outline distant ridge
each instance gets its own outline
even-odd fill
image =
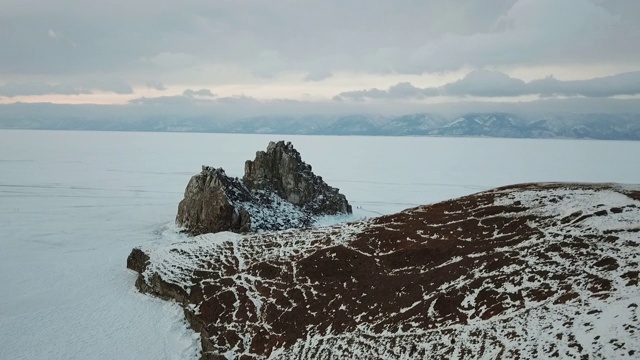
[[[374,114],[284,116],[267,116],[249,117],[231,121],[213,116],[184,117],[168,116],[150,116],[133,119],[86,117],[74,117],[57,114],[44,114],[37,116],[0,116],[0,129],[78,130],[95,131],[187,132],[301,135],[329,135],[398,136],[487,137],[514,138],[555,138],[621,140],[640,140],[640,113],[620,114],[595,113],[579,114],[554,113],[537,116],[498,112],[467,113],[454,119],[431,113],[420,113],[397,116],[385,116]]]

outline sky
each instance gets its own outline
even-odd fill
[[[398,107],[463,102],[525,102],[543,99],[640,99],[640,2],[631,0],[409,0],[399,1],[365,0],[276,0],[272,1],[224,0],[196,0],[179,2],[171,0],[0,0],[0,104],[44,102],[66,104],[146,105],[205,104],[305,104],[309,109],[322,106]]]

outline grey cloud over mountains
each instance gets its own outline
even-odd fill
[[[0,96],[10,97],[32,95],[46,95],[55,94],[68,95],[91,94],[92,92],[88,88],[70,84],[53,84],[53,85],[42,82],[28,82],[24,83],[10,82],[0,86]]]
[[[478,70],[470,73],[462,79],[439,87],[418,88],[407,82],[399,83],[385,90],[377,88],[344,92],[336,96],[334,100],[346,100],[361,101],[365,99],[420,99],[437,96],[464,97],[470,96],[477,97],[510,97],[528,95],[537,95],[541,97],[563,96],[608,97],[623,95],[640,95],[640,71],[623,73],[611,76],[582,80],[564,81],[549,77],[528,82],[507,75],[497,71]]]
[[[640,94],[640,71],[636,71],[605,77],[588,80],[561,81],[551,77],[533,81],[527,84],[529,88],[533,89],[542,96],[547,97],[556,95],[571,96],[600,97],[607,97],[619,95],[635,95]]]
[[[166,90],[167,88],[162,82],[156,81],[147,81],[146,84],[147,87],[153,89],[157,90],[162,91]]]
[[[148,105],[157,106],[190,106],[196,104],[214,104],[218,102],[224,102],[225,98],[216,98],[216,95],[212,93],[210,89],[201,89],[197,90],[189,89],[185,89],[182,95],[150,97],[143,97],[130,100],[128,103],[132,105],[140,105],[144,106]]]
[[[183,92],[183,96],[188,97],[197,97],[195,96],[204,97],[214,97],[215,95],[208,89],[201,89],[197,90],[187,89]]]

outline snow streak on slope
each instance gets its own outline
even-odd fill
[[[431,357],[478,359],[512,358],[517,359],[546,358],[637,358],[640,354],[640,292],[638,288],[640,252],[640,192],[635,193],[635,201],[614,190],[567,188],[537,189],[516,192],[506,189],[507,197],[497,197],[496,205],[508,207],[516,204],[530,210],[513,216],[533,215],[539,219],[547,218],[544,227],[532,220],[531,226],[544,230],[538,236],[514,246],[492,249],[496,258],[505,253],[511,258],[502,264],[492,263],[455,280],[441,285],[438,290],[444,293],[456,293],[464,296],[457,310],[465,315],[465,321],[455,321],[434,329],[414,329],[377,333],[366,326],[345,334],[312,334],[289,349],[276,351],[272,358],[303,358],[308,359],[336,357],[418,358]],[[502,300],[492,305],[487,305],[492,297]],[[437,311],[431,308],[427,316],[437,315]]]
[[[640,257],[640,192],[608,185],[537,184],[504,188],[374,219],[325,228],[244,236],[227,234],[205,235],[184,243],[145,251],[151,257],[138,283],[139,289],[178,300],[186,309],[192,325],[202,331],[204,356],[220,354],[233,358],[243,355],[279,358],[381,357],[398,358],[517,358],[560,357],[580,358],[589,355],[607,358],[632,357],[640,352],[638,268]]]

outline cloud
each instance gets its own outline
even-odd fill
[[[615,58],[602,52],[603,48],[610,48],[604,51],[614,51],[614,46],[603,41],[621,31],[620,17],[609,12],[604,8],[588,0],[519,0],[487,30],[471,34],[445,34],[416,48],[408,54],[407,61],[398,63],[397,71],[413,73],[454,70],[467,66],[479,68],[487,66],[509,66],[523,64],[554,64],[571,62],[586,63],[596,63],[600,61],[608,61],[615,62]],[[619,53],[630,54],[630,50],[616,49]],[[638,59],[638,53],[632,50],[634,58]]]
[[[405,99],[412,98],[417,99],[439,95],[439,90],[436,88],[419,88],[414,86],[408,82],[402,82],[392,86],[388,89],[384,90],[373,88],[371,89],[345,92],[341,93],[332,99],[337,100],[348,99],[354,101],[362,101],[366,99]]]
[[[527,87],[532,91],[545,97],[560,96],[607,97],[622,95],[636,95],[640,94],[640,71],[636,71],[587,80],[565,81],[561,81],[551,77],[530,82]]]
[[[408,82],[401,82],[389,88],[388,93],[392,96],[396,98],[412,97],[419,97],[436,96],[438,93],[437,89],[433,88],[423,88],[423,89],[415,87]]]
[[[162,82],[156,81],[147,81],[146,84],[147,87],[153,89],[157,90],[162,91],[166,90],[167,88]]]
[[[180,95],[175,96],[143,97],[130,100],[129,105],[144,109],[162,109],[168,113],[176,113],[183,114],[197,112],[202,112],[210,115],[214,112],[218,113],[221,111],[231,116],[235,116],[239,114],[259,114],[266,104],[271,108],[276,107],[281,107],[281,102],[273,101],[262,102],[254,98],[241,95],[217,98],[207,97],[199,97]]]
[[[123,80],[113,77],[102,77],[104,78],[84,80],[79,85],[84,86],[96,91],[101,91],[114,93],[119,94],[132,94],[133,92],[131,85]]]
[[[290,67],[287,63],[288,61],[281,53],[275,50],[265,50],[258,55],[257,62],[251,66],[251,68],[253,75],[262,78],[271,78],[275,77],[279,73],[285,71]]]
[[[53,39],[58,40],[61,38],[61,35],[55,32],[54,30],[50,29],[48,31],[48,36]]]
[[[201,83],[203,75],[212,83],[227,76],[219,67],[233,68],[249,77],[270,78],[289,72],[308,74],[305,80],[318,82],[330,74],[353,73],[383,73],[417,74],[459,69],[468,65],[475,68],[546,65],[597,64],[616,65],[639,63],[640,47],[636,46],[640,33],[640,23],[636,18],[640,10],[640,2],[616,0],[495,0],[488,3],[475,0],[390,2],[385,0],[330,0],[305,2],[197,1],[187,7],[169,0],[110,1],[90,4],[81,0],[61,0],[52,5],[30,0],[24,1],[9,0],[2,8],[0,23],[9,30],[0,35],[0,48],[9,50],[0,59],[0,73],[27,76],[41,75],[65,77],[99,73],[116,74],[141,84],[148,78],[180,79]],[[62,39],[72,40],[78,47],[60,46]],[[43,37],[42,24],[47,24],[47,33]]]
[[[78,86],[65,84],[58,84],[52,85],[41,82],[32,82],[22,83],[10,82],[0,86],[0,95],[8,97],[31,95],[44,95],[53,94],[70,95],[91,94],[92,92],[86,88]]]
[[[182,95],[147,97],[136,98],[129,101],[129,104],[143,106],[169,107],[180,108],[188,107],[195,104],[206,105],[215,105],[216,103],[223,102],[225,98],[215,98],[216,95],[212,93],[209,89],[200,89],[198,90],[186,89]]]
[[[333,75],[330,71],[326,70],[320,70],[318,71],[314,71],[310,72],[305,76],[304,81],[309,82],[317,81],[321,81],[329,78],[333,76]]]
[[[435,96],[467,97],[467,96],[491,98],[496,97],[513,97],[525,95],[537,95],[541,97],[571,96],[579,96],[591,98],[602,97],[610,97],[624,95],[640,95],[640,71],[623,73],[605,77],[582,80],[564,81],[549,77],[528,82],[507,75],[497,71],[478,70],[470,73],[462,79],[439,87],[419,88],[407,82],[399,83],[385,90],[377,89],[360,90],[343,92],[336,96],[333,100],[341,100],[362,101],[366,99],[418,99]]]
[[[364,114],[398,115],[425,112],[439,113],[454,118],[470,112],[507,112],[519,114],[580,113],[603,113],[622,114],[637,113],[640,106],[640,99],[591,98],[545,99],[528,102],[483,102],[473,101],[441,103],[430,105],[427,109],[423,103],[403,102],[379,102],[363,103],[346,101],[342,102],[308,102],[287,100],[275,101],[260,101],[250,98],[239,96],[220,101],[219,99],[196,99],[177,96],[167,97],[139,99],[126,105],[71,105],[40,103],[18,103],[6,105],[0,104],[0,118],[25,117],[30,116],[41,118],[43,113],[57,116],[61,118],[68,117],[102,119],[107,118],[132,119],[163,119],[170,118],[183,119],[192,117],[207,118],[216,118],[228,120],[252,116],[292,116],[297,114],[302,116]]]
[[[43,82],[34,81],[28,82],[9,82],[0,86],[0,95],[8,97],[39,95],[49,95],[53,94],[66,95],[70,95],[91,94],[96,91],[100,91],[121,94],[132,94],[133,90],[130,85],[120,80],[109,79],[95,80],[96,79],[75,83],[63,83],[51,84]]]
[[[63,42],[69,45],[74,48],[77,47],[77,44],[64,36],[62,33],[54,31],[53,29],[49,29],[47,34],[49,38],[53,39],[59,42]]]
[[[452,83],[442,86],[439,90],[440,94],[452,96],[468,96],[489,97],[512,96],[518,96],[528,94],[526,83],[522,80],[513,78],[501,72],[496,71],[478,70],[470,73],[462,79]]]
[[[196,99],[192,97],[183,96],[179,95],[173,96],[146,97],[144,97],[133,99],[129,101],[129,104],[143,106],[158,106],[179,107],[188,106],[192,105],[197,102],[211,102],[211,100]]]
[[[186,52],[172,52],[164,51],[149,57],[145,56],[138,58],[139,62],[147,66],[151,65],[159,69],[168,69],[180,67],[187,68],[199,65],[203,63],[203,60],[197,56]]]
[[[215,95],[208,89],[203,89],[197,90],[187,89],[183,92],[183,96],[188,97],[214,97]]]

